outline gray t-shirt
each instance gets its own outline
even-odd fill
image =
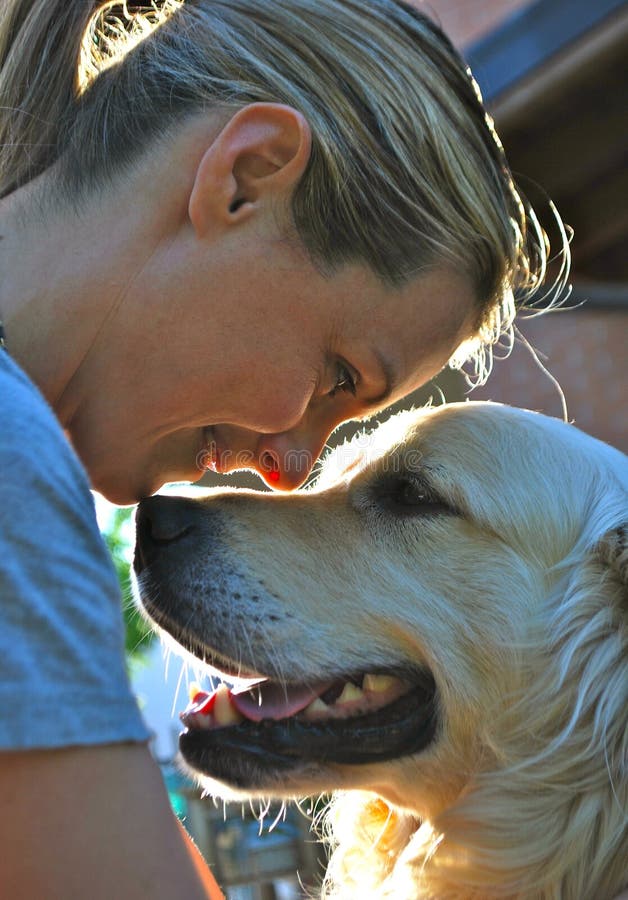
[[[145,741],[149,736],[130,689],[125,669],[120,591],[112,562],[100,534],[87,476],[52,411],[37,388],[6,352],[0,350],[0,749],[49,748],[128,741]]]

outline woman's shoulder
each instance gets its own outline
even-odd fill
[[[87,474],[75,453],[52,409],[38,388],[6,353],[0,351],[0,547],[7,543],[13,546],[12,558],[16,558],[16,548],[32,545],[30,556],[40,556],[55,547],[58,553],[47,553],[48,557],[58,555],[63,546],[97,555],[109,564],[100,536]]]
[[[38,388],[7,352],[0,352],[0,473],[0,489],[10,481],[27,483],[35,474],[38,481],[53,481],[71,494],[89,495],[89,483],[87,475],[65,435],[61,426],[52,409]]]
[[[86,474],[50,406],[17,365],[3,356],[0,360],[0,598],[0,708],[10,710],[12,715],[0,717],[0,749],[23,749],[143,740],[148,737],[126,679],[120,593],[115,569],[100,534]]]
[[[53,411],[36,385],[5,350],[0,355],[0,447],[9,444],[12,436],[25,430],[42,428],[63,434],[61,427]]]

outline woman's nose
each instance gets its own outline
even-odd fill
[[[276,434],[266,434],[261,436],[257,456],[259,473],[273,489],[288,491],[297,488],[306,480],[321,452],[331,431],[327,428],[314,430],[297,430]]]

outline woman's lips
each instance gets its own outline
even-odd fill
[[[215,425],[202,428],[201,449],[197,456],[197,466],[203,472],[208,470],[221,475],[235,472],[248,471],[255,472],[268,484],[273,487],[277,487],[281,475],[278,463],[271,453],[263,453],[261,459],[253,449],[241,448],[237,451],[224,445],[222,441],[223,435],[219,434]]]
[[[203,428],[203,448],[199,456],[201,463],[198,468],[212,471],[218,474],[227,474],[232,472],[245,470],[257,471],[255,451],[248,449],[240,449],[236,451],[224,445],[221,434],[217,432],[216,426],[212,425]]]
[[[238,454],[234,454],[231,450],[225,448],[220,442],[220,438],[217,433],[216,426],[206,426],[203,430],[203,447],[201,454],[202,468],[218,474],[226,474],[232,471],[241,469],[246,467],[243,465],[239,465]]]
[[[197,457],[198,468],[204,471],[220,472],[219,461],[219,455],[216,441],[215,430],[213,426],[207,426],[202,429],[202,445]]]

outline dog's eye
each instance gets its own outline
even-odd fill
[[[447,513],[451,514],[455,511],[423,480],[417,477],[405,476],[388,477],[377,484],[375,488],[375,495],[378,505],[383,508],[399,515],[415,515],[428,514],[433,515]]]

